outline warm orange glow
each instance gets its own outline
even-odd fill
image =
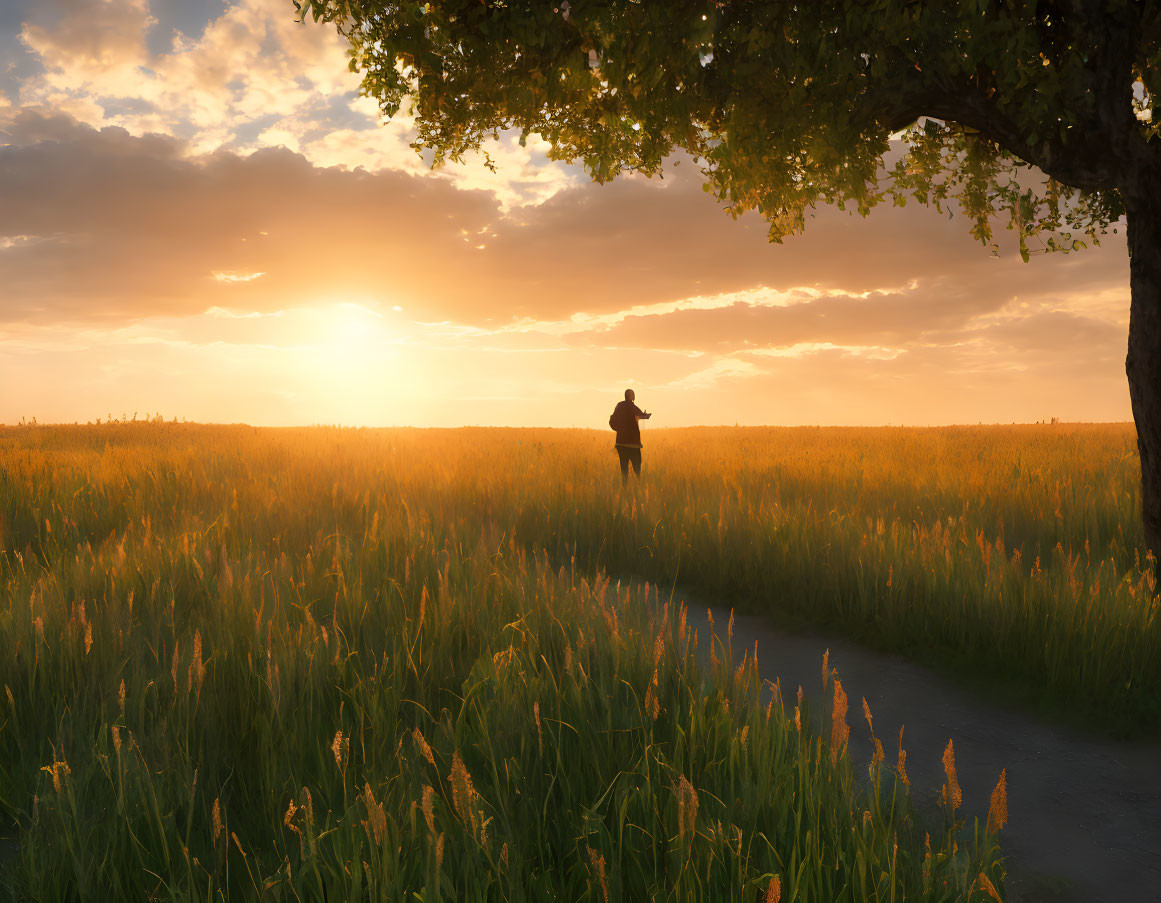
[[[341,38],[331,29],[299,27],[278,4],[241,0],[207,21],[192,10],[129,0],[94,15],[84,2],[63,6],[19,0],[22,52],[37,64],[0,70],[0,286],[0,386],[0,419],[79,420],[148,411],[200,420],[290,423],[602,425],[626,386],[634,386],[660,426],[706,423],[861,424],[1130,419],[1123,367],[1128,303],[1127,256],[1121,235],[1080,254],[1021,262],[1007,245],[996,260],[969,237],[966,223],[923,208],[876,210],[868,220],[820,209],[805,234],[774,247],[757,216],[731,220],[705,192],[692,160],[673,161],[663,181],[630,177],[594,186],[578,168],[547,161],[545,143],[508,136],[492,149],[497,174],[477,158],[433,172],[410,150],[411,123],[404,115],[383,127],[374,103],[358,96]]]

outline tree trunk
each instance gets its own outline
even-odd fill
[[[1161,178],[1142,180],[1141,190],[1125,198],[1128,222],[1131,277],[1131,305],[1126,370],[1137,433],[1142,475],[1142,508],[1145,545],[1161,558]]]

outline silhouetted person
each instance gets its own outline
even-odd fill
[[[638,420],[651,418],[651,414],[643,411],[635,405],[635,392],[629,388],[625,392],[625,400],[617,404],[609,420],[610,428],[616,431],[615,448],[619,455],[623,486],[627,482],[630,463],[636,476],[640,480],[642,446]]]

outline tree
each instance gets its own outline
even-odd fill
[[[955,205],[970,219],[972,234],[987,245],[996,220],[1019,232],[1020,250],[1077,251],[1126,219],[1131,260],[1131,312],[1126,367],[1141,459],[1144,533],[1149,548],[1161,551],[1161,147],[1152,102],[1161,80],[1161,0],[501,0],[302,0],[301,17],[335,23],[351,44],[351,70],[363,73],[363,89],[390,117],[406,102],[417,119],[416,150],[431,152],[435,164],[458,159],[504,129],[539,134],[550,142],[554,159],[580,160],[598,182],[628,170],[656,174],[666,154],[682,148],[698,160],[710,189],[735,216],[754,208],[767,217],[774,242],[805,227],[806,213],[818,204],[853,205],[862,214],[880,202]]]

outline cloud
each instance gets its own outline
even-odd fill
[[[239,273],[218,271],[214,271],[210,274],[218,282],[231,284],[251,282],[265,275],[265,272]]]
[[[227,149],[242,153],[279,145],[302,154],[317,165],[399,170],[419,175],[428,167],[410,147],[414,123],[404,111],[384,126],[376,102],[359,96],[359,76],[348,71],[347,44],[332,25],[297,23],[290,2],[238,0],[208,22],[195,38],[173,28],[159,49],[149,36],[158,25],[149,0],[39,0],[29,8],[20,39],[42,65],[21,81],[18,94],[21,105],[67,114],[93,127],[119,126],[133,135],[160,134],[183,139],[194,156]],[[503,207],[539,202],[576,180],[574,172],[543,157],[548,145],[534,139],[522,148],[512,135],[489,150],[500,168],[497,174],[486,169],[482,155],[469,155],[467,165],[442,170],[439,176],[465,188],[494,191]]]
[[[368,300],[405,307],[416,320],[447,321],[485,331],[511,330],[571,337],[570,342],[681,350],[721,350],[815,342],[891,345],[948,330],[1017,305],[1024,313],[1077,306],[1077,315],[1093,315],[1085,306],[1100,298],[1100,318],[1122,323],[1127,299],[1127,257],[1119,237],[1092,251],[1020,262],[1014,254],[995,260],[966,236],[965,225],[925,210],[881,210],[865,221],[822,210],[804,235],[771,246],[757,217],[733,221],[703,191],[689,165],[664,181],[625,178],[604,186],[577,185],[536,206],[505,212],[493,192],[461,190],[445,181],[394,171],[366,172],[321,167],[283,148],[267,149],[245,156],[224,150],[192,157],[184,143],[167,135],[134,136],[119,128],[94,129],[64,115],[15,109],[0,124],[11,142],[0,151],[0,272],[8,299],[0,317],[129,317],[162,312],[198,312],[212,306],[266,311],[330,300]]]
[[[197,312],[214,305],[268,310],[355,294],[423,299],[431,278],[440,297],[455,298],[464,286],[454,275],[456,260],[471,261],[476,252],[465,246],[462,230],[478,233],[499,215],[494,194],[457,190],[447,183],[389,171],[376,174],[318,167],[284,149],[269,149],[244,157],[224,151],[196,158],[185,157],[182,142],[163,136],[134,137],[117,128],[95,130],[62,117],[19,111],[3,126],[14,142],[0,149],[0,235],[10,246],[0,251],[0,279],[5,283],[5,305],[0,315],[7,317],[129,317],[168,312]]]

